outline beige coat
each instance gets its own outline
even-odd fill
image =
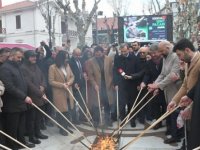
[[[173,101],[174,101],[178,104],[182,96],[185,96],[189,91],[196,83],[198,79],[200,72],[200,54],[199,52],[195,52],[197,53],[186,72],[187,72],[187,74],[184,79],[183,83],[181,87],[174,97],[173,96]]]
[[[97,92],[94,89],[94,88],[96,84],[100,87],[101,87],[101,75],[100,68],[98,64],[98,63],[95,58],[90,58],[92,59],[88,60],[88,73],[89,81],[91,82],[92,86],[91,93],[93,98],[91,100],[91,105],[98,106],[97,96]],[[112,103],[113,105],[114,94],[113,81],[113,64],[111,59],[107,56],[105,56],[104,63],[104,70],[106,86],[107,94],[110,106]]]
[[[179,74],[180,72],[179,59],[176,54],[171,51],[166,58],[163,59],[163,65],[162,70],[160,74],[156,80],[155,83],[157,83],[160,89],[164,91],[165,97],[166,102],[169,103],[172,99],[179,89],[181,84],[177,85],[177,82],[172,81],[171,78],[171,73],[174,73]]]
[[[1,96],[4,94],[5,87],[4,86],[2,82],[0,80],[0,95]],[[1,113],[1,108],[3,107],[3,103],[1,97],[0,97],[0,111]]]
[[[72,97],[67,90],[67,89],[64,88],[64,83],[69,83],[70,85],[69,89],[73,94],[71,85],[72,85],[74,80],[74,76],[69,65],[68,64],[66,68],[67,76],[66,80],[65,81],[64,73],[54,64],[55,65],[51,65],[49,69],[49,83],[52,87],[53,96],[53,100],[55,105],[61,112],[65,112],[69,110],[69,106],[68,105],[67,100],[69,97],[70,106],[71,110],[74,106],[74,101]]]

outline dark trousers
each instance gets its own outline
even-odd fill
[[[123,120],[130,111],[133,105],[137,95],[138,94],[134,91],[138,91],[137,90],[136,86],[134,89],[134,87],[128,88],[129,87],[125,88],[120,88],[119,86],[119,105],[120,119]],[[131,122],[134,123],[135,121],[135,116],[132,120],[131,118]],[[126,106],[128,106],[128,112],[126,112]]]
[[[152,110],[151,108],[151,110],[153,119],[158,119],[163,114],[166,112],[166,107],[167,107],[165,99],[164,93],[163,91],[159,91],[159,94],[152,100],[151,105]]]
[[[0,113],[0,132],[1,130],[4,131],[3,129],[3,125],[4,121],[3,120],[3,116],[1,112]],[[0,144],[4,144],[2,145],[6,144],[4,142],[5,139],[3,135],[1,133],[0,136]]]
[[[48,102],[46,105],[45,103],[45,108],[44,108],[46,113],[50,116],[53,117],[54,115],[54,110],[50,104]],[[47,85],[46,95],[49,100],[53,103],[52,89],[50,85]],[[45,117],[45,121],[47,122],[51,122],[51,120],[49,118]]]
[[[180,110],[176,110],[176,111],[169,116],[168,116],[166,124],[167,124],[168,127],[169,125],[170,132],[173,138],[179,138],[179,135],[181,135],[183,131],[183,128],[179,129],[177,127],[177,119],[178,115],[180,112]]]
[[[36,136],[34,135],[38,135],[40,132],[40,123],[42,118],[41,117],[42,114],[35,108],[32,108],[28,110],[26,114],[26,128],[28,135],[30,138]]]
[[[25,125],[25,112],[17,112],[13,113],[4,113],[5,121],[5,132],[12,137],[23,143],[25,143],[24,133]],[[14,142],[11,140],[7,138],[6,139],[6,146],[7,146],[12,149],[17,149],[18,145]]]
[[[80,111],[80,107],[78,113],[75,109],[77,108],[75,106],[73,111],[72,109],[73,113],[72,114],[73,120],[76,119],[76,121],[80,121],[85,120],[86,117],[85,116],[81,110]],[[85,113],[86,113],[86,109],[82,99],[77,89],[73,89],[73,92],[74,96]],[[81,88],[79,89],[85,101],[85,88]]]
[[[144,107],[138,112],[137,116],[140,122],[143,123],[145,122],[145,119],[150,120],[154,119],[152,118],[152,114],[151,105],[152,101],[155,101],[153,100],[151,101]],[[148,90],[147,89],[143,89],[138,99],[137,100],[135,107],[139,102],[141,104],[137,106],[139,107],[137,107],[135,112],[139,110],[149,99],[150,97],[151,99],[152,95],[147,95],[145,99],[142,98],[147,94]],[[137,95],[139,93],[138,91]],[[142,102],[139,101],[143,100],[142,101]]]
[[[60,125],[66,129],[69,125],[69,123],[58,113],[56,113],[56,117],[57,121]],[[66,118],[70,120],[70,113],[68,112],[62,112],[62,113]],[[60,128],[60,131],[64,131],[65,132],[64,130]]]

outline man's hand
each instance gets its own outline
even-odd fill
[[[159,89],[155,89],[157,90],[154,90],[153,95],[158,95],[159,93]]]
[[[169,111],[173,110],[176,106],[176,102],[175,101],[171,101],[168,105],[167,107],[167,111]]]
[[[42,97],[44,100],[48,100],[48,99],[47,97],[45,93]]]
[[[98,93],[99,90],[99,86],[97,85],[95,85],[95,89]]]
[[[140,89],[142,89],[146,87],[146,85],[143,81],[140,85]]]
[[[128,80],[132,79],[132,76],[124,75],[124,77],[127,81]]]
[[[114,87],[117,92],[119,88],[117,84],[115,87]]]
[[[182,118],[186,120],[190,119],[191,117],[191,115],[192,111],[190,107],[186,107],[181,113]]]
[[[25,103],[30,104],[32,104],[32,99],[31,98],[27,96],[25,99]]]
[[[86,81],[88,80],[88,76],[86,72],[85,73],[84,71],[83,76]]]
[[[65,89],[68,89],[69,87],[68,83],[65,83],[63,84]]]
[[[79,89],[79,85],[76,83],[75,82],[74,87],[77,89]]]
[[[40,86],[40,91],[44,93],[45,89],[43,86]]]
[[[187,96],[183,96],[180,101],[179,103],[180,107],[185,107],[191,104],[192,102],[192,100]]]
[[[174,82],[180,79],[180,78],[179,74],[172,72],[170,75],[170,79]]]
[[[154,89],[154,90],[159,88],[158,85],[159,84],[154,83],[152,84],[148,84],[148,88],[153,89]]]

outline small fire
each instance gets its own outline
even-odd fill
[[[105,137],[98,137],[97,142],[98,143],[93,144],[91,148],[91,150],[116,150],[118,145],[115,143],[115,139],[112,137],[107,136]]]

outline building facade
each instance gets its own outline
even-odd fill
[[[39,46],[41,41],[46,41],[44,42],[48,43],[51,36],[49,36],[49,32],[46,26],[48,26],[47,25],[44,18],[41,13],[40,9],[37,6],[37,2],[34,2],[26,0],[28,1],[24,1],[1,7],[0,8],[0,42],[17,43],[26,43],[31,45],[32,46],[37,47]],[[54,46],[61,45],[66,42],[65,33],[63,33],[62,24],[62,18],[61,14],[56,14],[55,23],[53,24],[54,28],[55,44]],[[77,46],[78,40],[78,35],[74,21],[70,18],[68,21],[68,29],[69,37],[71,41],[71,49],[75,48]],[[86,38],[90,44],[91,42],[92,44],[92,30],[90,27]]]

